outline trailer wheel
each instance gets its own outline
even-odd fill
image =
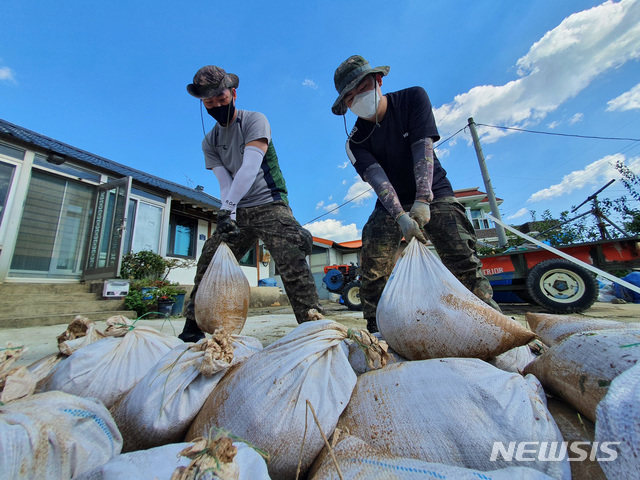
[[[561,259],[550,259],[536,265],[530,272],[526,280],[527,292],[537,304],[555,313],[574,313],[586,310],[596,301],[599,287],[595,278],[589,271],[567,260]]]
[[[346,306],[351,310],[359,311],[362,310],[362,305],[360,297],[360,290],[361,282],[358,280],[348,283],[344,288],[342,294],[343,300]]]

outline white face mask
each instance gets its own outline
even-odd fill
[[[365,119],[374,117],[376,114],[378,105],[380,101],[380,96],[377,87],[373,89],[354,96],[351,107],[348,108],[357,116]]]

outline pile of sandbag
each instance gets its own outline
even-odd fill
[[[43,384],[42,391],[50,391],[57,390],[85,397],[97,398],[102,401],[107,408],[111,407],[139,381],[158,361],[174,347],[184,342],[175,337],[166,335],[151,327],[137,327],[125,317],[118,316],[107,319],[106,337],[83,347],[75,352],[67,359],[59,364]]]
[[[483,359],[493,358],[511,349],[528,343],[534,338],[534,334],[512,319],[491,308],[466,289],[426,246],[413,239],[398,260],[386,285],[378,305],[376,316],[379,331],[391,348],[407,359],[414,360],[453,357],[471,357]]]

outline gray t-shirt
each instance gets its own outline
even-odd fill
[[[218,166],[222,166],[228,170],[233,179],[242,164],[245,145],[250,142],[264,138],[268,143],[268,149],[263,159],[261,167],[252,186],[238,204],[239,208],[261,205],[278,200],[283,200],[288,203],[286,185],[280,169],[276,153],[271,140],[271,131],[269,123],[265,115],[261,113],[243,110],[237,110],[237,118],[227,127],[222,127],[218,122],[214,127],[205,137],[202,143],[202,147],[205,159],[205,165],[207,169],[212,169]]]

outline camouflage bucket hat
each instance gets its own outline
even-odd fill
[[[186,86],[188,93],[197,98],[204,99],[218,95],[228,88],[237,88],[239,84],[239,79],[237,75],[233,74],[227,74],[223,68],[217,66],[209,65],[200,68],[193,78],[193,83]]]
[[[378,73],[385,77],[389,72],[390,66],[381,66],[374,68],[370,66],[369,62],[359,55],[353,55],[339,65],[334,74],[334,83],[339,95],[332,107],[332,112],[336,115],[344,115],[348,109],[343,102],[344,95],[357,86],[366,75],[374,73]]]

